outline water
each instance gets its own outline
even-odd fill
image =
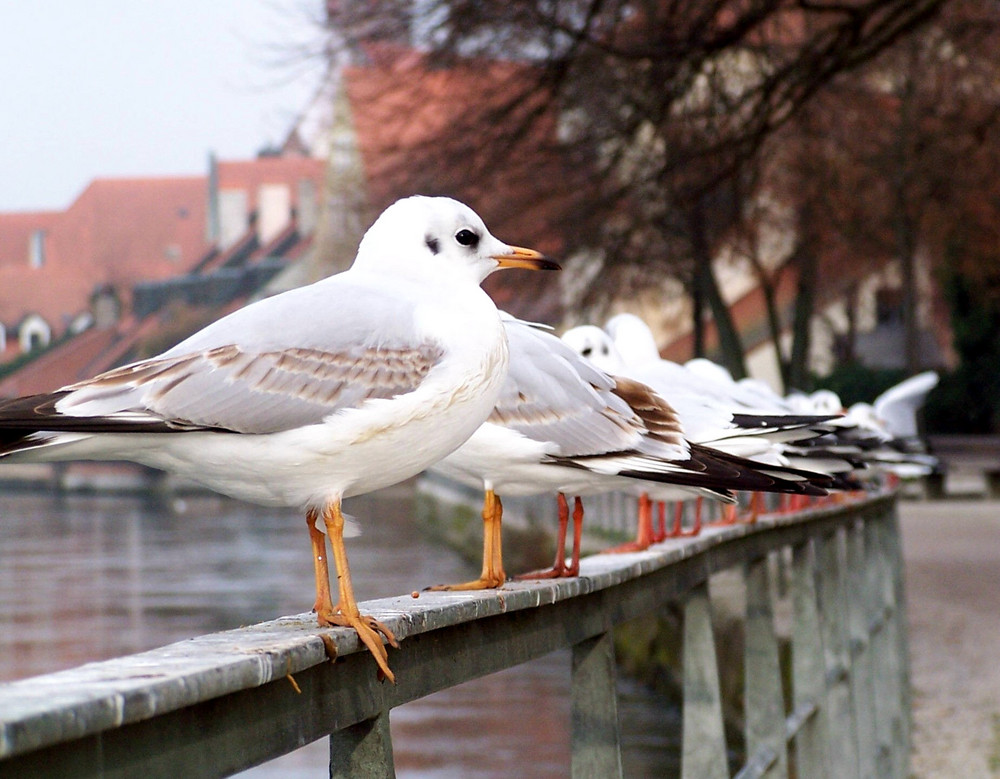
[[[173,499],[167,503],[133,497],[0,493],[0,682],[145,650],[189,637],[309,610],[314,597],[313,573],[304,519],[296,512],[255,507],[209,495]],[[569,652],[557,652],[525,665],[470,682],[392,710],[391,719],[397,774],[401,777],[563,777],[569,773]],[[476,569],[448,549],[424,539],[409,519],[412,495],[403,487],[346,502],[344,510],[362,520],[364,535],[347,541],[356,591],[360,600],[395,595],[436,583],[469,579]],[[622,681],[619,702],[627,776],[663,776],[676,772],[676,742],[680,725],[663,702],[642,687]],[[325,776],[328,745],[325,739],[243,774],[254,779],[288,779]]]

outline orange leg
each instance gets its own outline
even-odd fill
[[[652,502],[647,493],[642,493],[639,499],[638,508],[638,522],[636,540],[605,550],[605,553],[614,554],[646,550],[653,541],[652,514]]]
[[[427,588],[431,591],[444,591],[494,589],[500,588],[506,580],[502,562],[502,503],[493,490],[486,490],[482,514],[484,525],[483,567],[480,577],[474,580],[454,585],[439,585]]]
[[[582,499],[577,495],[574,500],[573,521],[574,531],[572,545],[572,551],[570,565],[566,566],[564,547],[568,521],[568,506],[563,494],[559,492],[559,522],[558,543],[554,565],[551,569],[523,574],[517,579],[541,579],[579,576],[582,529],[584,513]]]
[[[558,523],[556,547],[554,562],[552,568],[525,573],[514,578],[521,580],[559,578],[568,575],[565,563],[565,540],[568,526],[569,516],[568,505],[564,494],[560,492],[557,496],[558,515]],[[578,539],[574,538],[574,545],[578,545]],[[581,499],[577,498],[577,503]]]
[[[658,543],[667,538],[666,521],[666,504],[662,501],[657,501],[657,528],[653,536],[653,542]]]
[[[709,526],[723,526],[735,524],[739,521],[739,503],[727,505],[721,509],[721,518],[710,523]]]
[[[747,524],[752,524],[756,522],[759,516],[764,513],[763,493],[755,491],[751,493],[749,509],[747,514],[744,519]]]
[[[704,498],[700,496],[695,499],[695,513],[694,522],[690,530],[680,532],[680,535],[684,537],[693,537],[699,535],[702,527],[702,511]]]
[[[570,577],[579,575],[580,554],[582,530],[584,512],[581,497],[575,497],[573,517],[574,527],[572,554],[570,566],[566,569],[564,575]]]
[[[674,520],[672,529],[670,532],[670,537],[679,537],[682,535],[684,510],[684,501],[679,500],[674,503]]]
[[[353,628],[358,634],[360,640],[371,652],[385,677],[394,683],[395,679],[387,663],[387,651],[382,641],[383,636],[394,648],[398,645],[391,631],[384,625],[370,616],[361,615],[354,595],[343,537],[344,520],[339,499],[324,506],[323,517],[333,554],[336,567],[340,602],[335,607],[331,603],[327,562],[325,556],[325,545],[322,540],[322,534],[314,527],[318,514],[312,510],[306,514],[314,553],[317,593],[317,618],[320,626],[337,626]]]
[[[313,555],[316,592],[317,596],[313,609],[317,614],[334,612],[331,595],[325,535],[315,527],[320,514],[315,509],[311,508],[307,510],[306,521],[310,537]]]

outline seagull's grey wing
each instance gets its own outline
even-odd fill
[[[510,350],[510,364],[507,377],[496,405],[488,421],[508,427],[533,440],[554,444],[553,455],[591,455],[630,449],[638,444],[644,434],[642,422],[623,400],[613,393],[614,380],[596,370],[554,336],[516,320],[504,319]]]
[[[356,407],[369,399],[388,398],[414,391],[445,354],[442,345],[416,335],[413,303],[403,299],[392,300],[359,286],[330,300],[309,287],[255,304],[218,321],[160,357],[128,365],[63,389],[54,409],[62,416],[156,422],[175,428],[212,428],[247,433],[270,433],[319,422],[337,411]]]
[[[56,405],[62,415],[137,419],[140,414],[163,421],[176,428],[213,428],[245,433],[270,433],[319,422],[336,411],[357,406],[365,400],[392,397],[414,391],[442,354],[439,345],[429,344],[333,351],[308,349],[256,352],[232,345],[177,358],[154,359],[113,371],[78,385]]]

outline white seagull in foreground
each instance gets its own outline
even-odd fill
[[[319,624],[354,627],[388,679],[393,680],[381,636],[396,644],[387,627],[359,613],[352,587],[343,538],[342,498],[377,490],[414,475],[458,447],[492,411],[507,371],[508,347],[497,309],[479,285],[492,271],[505,267],[548,269],[559,267],[536,252],[508,245],[493,237],[473,210],[453,199],[416,196],[399,201],[386,210],[364,236],[352,268],[319,282],[256,302],[213,323],[160,356],[122,367],[51,393],[0,402],[0,458],[13,462],[46,462],[76,459],[127,459],[182,475],[227,495],[265,505],[302,507],[306,513],[316,572],[316,610]],[[322,515],[338,571],[339,603],[332,603],[324,536],[314,525]]]
[[[823,480],[823,476],[776,468],[767,469],[741,458],[690,443],[674,410],[649,387],[628,379],[612,377],[592,366],[553,335],[527,323],[504,317],[510,349],[510,369],[493,413],[471,438],[432,469],[460,482],[485,489],[483,573],[477,580],[443,589],[471,589],[502,586],[504,579],[500,535],[502,507],[497,494],[532,495],[550,492],[579,496],[629,488],[632,484],[666,487],[688,497],[699,494],[731,501],[729,489],[756,489],[766,491],[827,494],[807,477]],[[557,561],[550,575],[574,574],[578,556],[582,507],[578,501],[574,515],[574,562],[562,571],[562,543],[557,543]],[[560,500],[560,540],[564,539],[568,510],[564,498]]]

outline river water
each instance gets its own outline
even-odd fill
[[[296,512],[261,508],[206,494],[155,500],[134,497],[17,492],[4,494],[0,487],[0,683],[152,648],[196,635],[308,611],[315,596],[305,520]],[[390,716],[398,777],[564,777],[569,773],[569,652],[557,652],[513,669],[476,680],[394,709]],[[412,493],[406,486],[346,502],[344,510],[360,519],[364,534],[347,542],[358,599],[392,596],[436,583],[469,579],[476,569],[449,549],[425,539],[411,521]],[[677,773],[677,713],[644,687],[620,679],[619,702],[626,777],[667,776]],[[324,739],[241,775],[258,779],[285,779],[326,776],[328,743]]]

